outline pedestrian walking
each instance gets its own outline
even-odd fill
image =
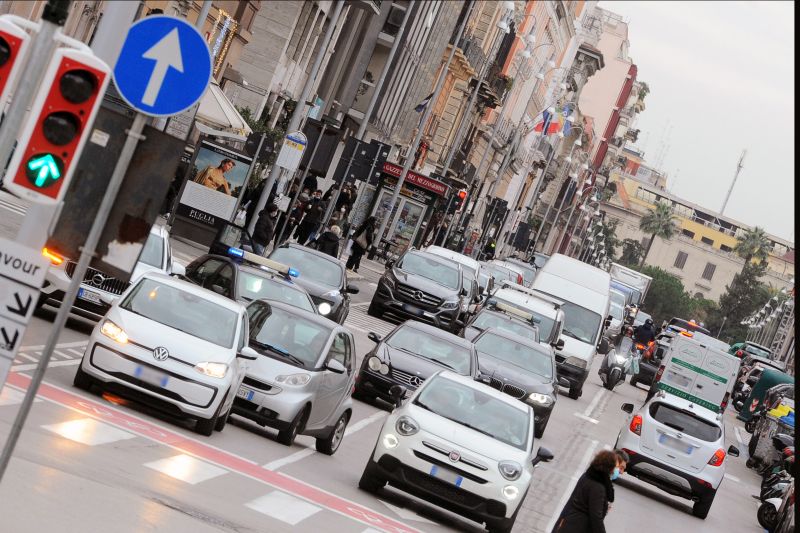
[[[618,465],[619,457],[614,451],[602,450],[596,454],[587,470],[579,479],[570,497],[556,522],[553,533],[605,533],[604,519],[614,498],[612,481],[620,475],[620,469]]]
[[[327,204],[321,200],[321,192],[319,192],[319,198],[312,198],[308,205],[305,215],[298,226],[297,233],[297,242],[304,246],[307,242],[315,240],[327,208]]]
[[[260,213],[254,228],[254,232],[252,236],[254,243],[255,254],[263,255],[267,246],[273,238],[275,232],[278,213],[278,207],[274,204],[270,204],[267,208],[263,209]]]
[[[321,234],[316,241],[316,249],[333,257],[337,257],[338,255],[340,240],[342,232],[340,227],[336,225],[332,225],[329,229]]]
[[[346,264],[346,268],[357,273],[360,265],[361,258],[369,248],[374,239],[377,220],[375,216],[370,216],[359,226],[353,235],[353,243],[351,249],[351,253]]]

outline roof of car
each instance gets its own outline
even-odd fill
[[[721,427],[723,426],[722,421],[718,419],[718,414],[711,410],[690,401],[671,394],[664,393],[664,394],[657,394],[651,399],[650,403],[658,402],[668,404],[675,407],[675,408],[691,412],[699,418],[715,424]]]
[[[508,405],[512,406],[521,411],[530,412],[531,408],[526,404],[483,383],[477,381],[470,376],[464,376],[449,370],[440,370],[431,377],[440,376],[456,382],[463,385],[491,394],[495,398],[502,401]],[[431,381],[430,377],[426,382],[426,383]]]
[[[503,286],[492,294],[490,298],[493,297],[504,299],[516,305],[528,308],[546,316],[556,316],[558,312],[554,305],[561,305],[560,301],[549,296],[550,295],[538,294],[534,295],[526,291],[522,291],[509,286]]]
[[[340,327],[340,324],[331,320],[326,317],[286,303],[275,300],[271,300],[262,298],[253,301],[266,303],[272,307],[278,308],[292,314],[298,315],[312,322],[330,329]]]
[[[345,263],[341,260],[323,252],[295,243],[287,243],[278,248],[275,249],[270,255],[276,250],[285,247],[291,248],[300,249],[310,254],[337,264],[343,267],[345,266]],[[297,268],[302,272],[302,268],[296,267]]]
[[[745,346],[749,346],[758,348],[767,351],[771,353],[771,349],[767,347],[756,343],[751,341],[746,341],[743,343],[741,343]]]
[[[529,263],[523,260],[516,258],[507,258],[505,261],[512,264],[532,270],[536,270],[538,268],[533,264]]]
[[[148,279],[152,279],[166,285],[195,294],[214,303],[234,311],[238,312],[242,310],[244,306],[238,302],[221,295],[215,293],[210,290],[201,287],[190,281],[186,281],[155,271],[150,271],[142,275],[138,280]]]
[[[430,245],[420,251],[426,252],[453,260],[469,267],[474,270],[478,270],[480,265],[478,261],[466,255],[438,246]]]
[[[444,265],[454,266],[461,272],[461,264],[457,262],[453,265],[454,261],[449,260],[440,255],[423,250],[417,249],[411,249],[406,252],[406,254],[413,254],[422,255]]]
[[[399,326],[407,327],[423,331],[437,337],[447,340],[457,345],[472,349],[472,343],[469,341],[463,338],[448,332],[434,326],[413,320],[407,320]]]
[[[491,333],[515,342],[519,344],[533,348],[546,354],[551,355],[551,352],[544,348],[541,343],[505,330],[494,328],[487,328],[476,337],[473,342],[488,333]]]

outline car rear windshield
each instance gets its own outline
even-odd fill
[[[530,416],[523,410],[515,407],[493,396],[492,394],[438,375],[429,381],[413,403],[444,418],[522,450],[527,450]]]
[[[622,321],[624,316],[625,299],[624,295],[614,292],[610,292],[610,301],[609,314],[611,314],[614,319]]]
[[[475,341],[476,350],[534,373],[549,380],[553,378],[553,363],[550,353],[544,350],[525,345],[508,338],[488,332]]]
[[[539,332],[536,326],[517,319],[513,319],[506,315],[494,312],[488,310],[484,310],[476,317],[471,326],[479,329],[482,331],[491,328],[509,332],[519,336],[539,342]]]
[[[459,269],[437,260],[414,253],[408,253],[395,265],[400,269],[406,272],[424,277],[448,288],[456,290],[460,288]]]
[[[556,322],[550,318],[535,312],[525,307],[516,304],[499,296],[496,295],[492,297],[496,301],[517,309],[526,313],[529,313],[533,315],[538,329],[540,339],[550,339]]]
[[[702,419],[691,413],[660,402],[654,402],[649,409],[650,416],[659,422],[675,430],[707,442],[716,442],[721,436],[721,430],[719,426],[711,422]]]
[[[269,258],[299,270],[301,278],[312,280],[323,285],[334,288],[338,288],[342,286],[344,272],[342,266],[338,263],[319,256],[299,248],[289,247],[275,249]]]
[[[505,268],[498,265],[484,265],[481,269],[483,273],[485,271],[491,274],[499,284],[500,281],[507,280],[516,283],[517,281],[517,274],[510,270]]]
[[[212,302],[200,295],[158,282],[152,279],[142,279],[120,305],[120,308],[212,343],[227,348],[232,347],[237,327],[237,312]]]
[[[747,352],[751,354],[756,355],[767,358],[771,358],[771,351],[767,350],[749,344],[745,344],[743,348]]]
[[[415,328],[405,326],[396,330],[386,342],[391,347],[441,364],[462,375],[467,375],[471,373],[472,354],[470,350],[446,340]]]
[[[247,300],[265,299],[279,301],[312,312],[316,312],[315,307],[305,292],[298,288],[282,282],[259,276],[253,273],[240,270],[238,281],[240,295]]]
[[[521,262],[516,262],[511,263],[522,271],[525,285],[530,285],[535,277],[536,271],[535,269],[529,266],[519,263]]]

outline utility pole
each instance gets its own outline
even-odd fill
[[[302,90],[296,106],[291,117],[286,131],[287,135],[297,130],[306,114],[306,104],[323,60],[327,52],[332,36],[337,25],[345,2],[339,0],[335,5],[328,27],[324,35],[318,52]],[[247,229],[252,235],[259,213],[263,210],[278,176],[281,172],[281,168],[277,164],[273,164],[271,171],[256,205],[255,214],[252,218]]]
[[[725,197],[720,210],[720,215],[724,215],[724,212],[737,180],[740,173],[743,167],[743,163],[746,153],[746,149],[743,149],[742,153],[738,162],[734,177],[729,189],[728,190]]]

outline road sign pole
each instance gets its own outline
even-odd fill
[[[147,121],[147,116],[137,112],[131,127],[128,131],[126,141],[112,175],[106,192],[100,205],[98,212],[81,253],[70,283],[54,321],[44,348],[10,432],[0,457],[0,482],[1,482],[34,400],[37,391],[42,381],[56,344],[71,310],[81,284],[107,220],[138,142],[143,139],[142,133]]]

